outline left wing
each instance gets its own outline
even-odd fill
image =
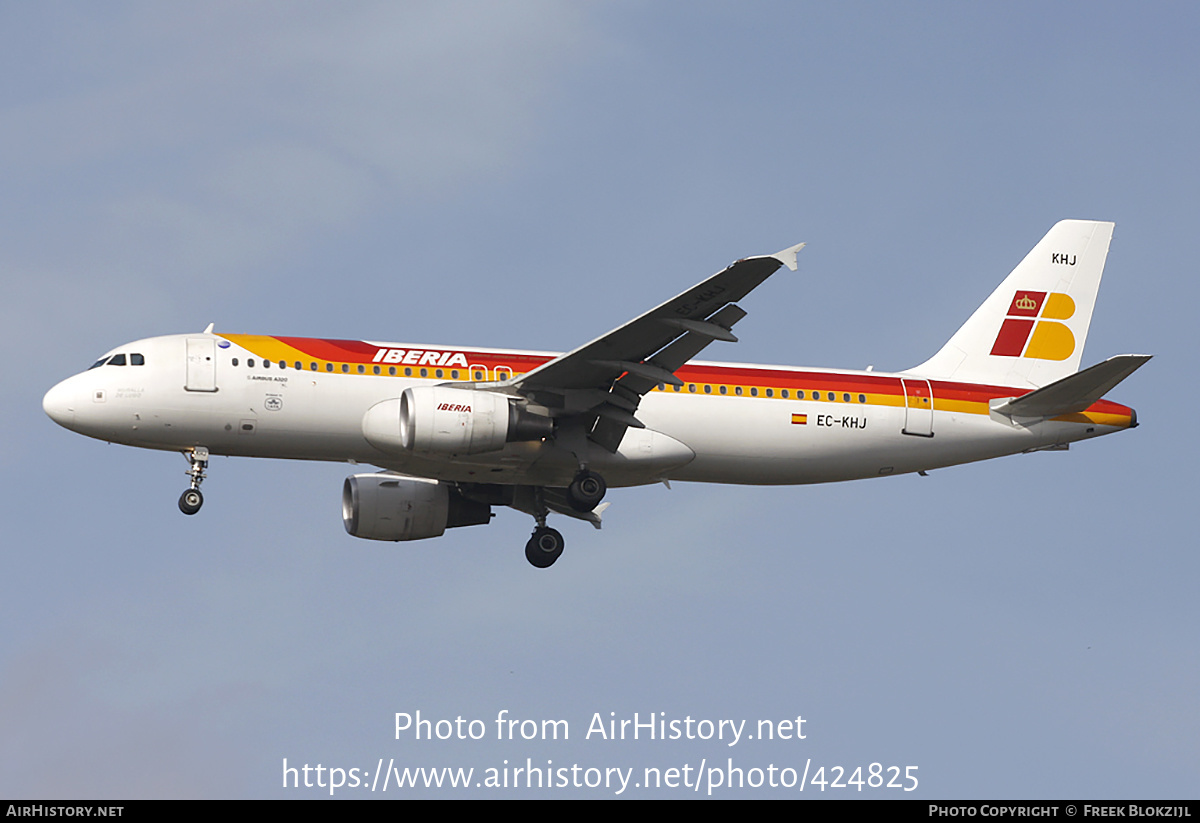
[[[737,342],[730,328],[747,314],[735,304],[782,266],[797,270],[796,256],[803,243],[771,255],[741,259],[697,285],[614,330],[511,381],[511,388],[561,417],[580,417],[591,440],[614,453],[628,427],[645,427],[634,415],[642,396],[660,383],[682,384],[673,373],[714,340]]]

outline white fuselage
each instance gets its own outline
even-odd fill
[[[403,474],[449,481],[564,487],[578,468],[578,458],[549,439],[510,443],[498,450],[474,455],[419,455],[366,436],[363,422],[373,406],[395,401],[407,387],[473,380],[476,368],[490,381],[512,377],[527,369],[497,364],[547,361],[553,354],[440,347],[417,349],[400,344],[360,343],[363,350],[428,352],[426,365],[388,366],[382,355],[348,354],[340,359],[299,353],[277,358],[271,352],[264,367],[263,345],[296,340],[232,335],[193,334],[151,338],[124,345],[106,355],[126,354],[125,365],[104,364],[66,379],[46,394],[44,409],[59,424],[90,437],[145,448],[184,451],[203,445],[213,454],[374,464]],[[615,455],[593,447],[587,462],[614,486],[640,485],[666,479],[737,484],[803,484],[882,476],[934,468],[1066,444],[1130,427],[1136,421],[1130,409],[1105,401],[1082,414],[1023,421],[988,413],[990,400],[1024,394],[1028,389],[933,383],[912,375],[695,362],[679,369],[683,387],[662,386],[644,396],[636,415],[646,428],[629,428]],[[433,367],[439,359],[469,366],[453,373]]]

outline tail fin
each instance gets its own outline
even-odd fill
[[[933,358],[909,371],[922,377],[999,385],[1041,387],[1061,379],[1078,370],[1114,226],[1111,222],[1065,220],[1056,224]]]

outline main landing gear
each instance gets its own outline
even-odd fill
[[[203,496],[199,488],[201,483],[205,478],[205,471],[208,465],[209,451],[207,447],[196,446],[192,450],[183,452],[189,463],[190,467],[186,474],[192,477],[190,487],[181,494],[178,503],[179,509],[186,515],[194,515],[200,510],[203,504]]]
[[[538,487],[533,490],[533,513],[537,526],[526,545],[525,553],[528,562],[536,568],[548,568],[561,556],[565,544],[561,533],[545,524],[549,511],[546,505],[544,488]]]
[[[533,504],[531,508],[522,507],[522,510],[533,513],[537,526],[526,545],[525,555],[530,564],[537,568],[549,568],[561,555],[564,548],[564,539],[558,531],[547,526],[546,521],[549,510],[545,500],[546,490],[537,486],[533,491]],[[595,510],[605,495],[608,486],[602,476],[582,467],[564,493],[555,490],[554,506],[561,513],[572,514],[571,510],[580,514],[574,516],[589,520],[598,527],[599,518],[589,514]]]
[[[567,499],[572,508],[577,511],[586,513],[594,510],[604,497],[607,489],[606,483],[601,475],[582,468],[567,489]]]
[[[534,531],[526,546],[525,552],[527,560],[536,568],[547,568],[553,564],[563,552],[564,546],[564,539],[559,531],[544,525],[539,525]]]

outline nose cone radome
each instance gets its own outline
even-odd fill
[[[57,423],[65,428],[72,429],[74,425],[78,393],[73,384],[72,380],[68,379],[56,385],[47,392],[43,400],[43,408],[46,414]]]

